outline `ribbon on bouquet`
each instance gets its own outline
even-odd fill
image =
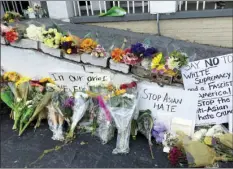
[[[98,102],[100,107],[104,109],[106,118],[106,120],[111,121],[111,117],[110,112],[107,108],[102,97],[103,96],[97,96]]]

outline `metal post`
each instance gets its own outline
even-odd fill
[[[157,23],[158,35],[161,36],[160,30],[159,17],[159,13],[157,13]]]

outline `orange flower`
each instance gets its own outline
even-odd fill
[[[113,61],[117,62],[121,62],[123,58],[124,52],[123,50],[119,48],[115,48],[111,53],[111,54]]]
[[[95,48],[96,48],[97,44],[98,43],[90,38],[85,38],[87,39],[84,39],[81,43],[80,47],[85,51],[91,52],[90,51]]]

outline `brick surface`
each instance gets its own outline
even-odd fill
[[[37,49],[38,49],[38,43],[39,42],[28,39],[22,39],[17,42],[12,43],[9,45],[22,48]]]
[[[81,55],[75,54],[71,54],[71,55],[64,53],[63,57],[69,60],[75,61],[78,62],[82,61],[81,60]]]
[[[107,63],[109,56],[102,58],[98,58],[89,54],[84,53],[84,54],[81,55],[81,59],[83,63],[88,63],[96,66],[107,67],[108,64]]]
[[[114,62],[111,58],[110,62],[110,66],[109,64],[110,69],[119,71],[125,73],[129,73],[129,65],[127,65],[122,63],[118,63]]]
[[[50,48],[43,44],[44,43],[39,43],[41,44],[39,45],[41,50],[45,53],[58,57],[61,57],[61,50],[60,49]]]

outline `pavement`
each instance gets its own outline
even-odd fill
[[[17,132],[12,130],[13,122],[9,117],[10,109],[1,103],[0,115],[1,119],[1,168],[22,168],[26,167],[35,168],[172,168],[167,158],[167,154],[162,152],[162,146],[153,144],[153,152],[155,159],[152,160],[150,154],[147,139],[140,134],[135,141],[131,139],[130,142],[130,153],[123,155],[113,155],[112,152],[116,145],[116,132],[115,134],[115,138],[105,145],[102,145],[98,138],[89,134],[78,134],[75,140],[71,143],[64,146],[59,150],[48,153],[41,160],[37,160],[44,150],[55,148],[57,146],[63,145],[63,143],[51,139],[52,134],[45,120],[35,132],[33,127],[28,128],[24,134],[20,137],[19,137]],[[222,168],[233,168],[233,163],[221,163],[218,165]],[[86,143],[83,146],[82,142]]]

